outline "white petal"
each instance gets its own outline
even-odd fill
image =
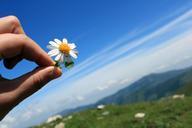
[[[60,62],[63,63],[65,58],[64,54],[61,54]]]
[[[47,48],[50,50],[57,49],[57,47],[51,45],[47,45]]]
[[[55,56],[59,54],[60,53],[58,49],[54,49],[50,51],[49,50],[48,55],[52,57],[53,56]]]
[[[58,48],[60,46],[58,44],[52,41],[50,41],[49,44],[51,44],[53,46]]]
[[[78,51],[74,49],[72,51],[77,55],[78,55]]]
[[[64,43],[68,43],[67,39],[65,38],[63,38],[62,42]]]
[[[74,58],[76,59],[77,57],[78,56],[74,53],[75,52],[71,50],[69,54]]]
[[[77,46],[73,43],[69,44],[68,44],[70,48],[71,49],[75,49],[76,47]]]
[[[54,39],[55,42],[59,45],[62,43],[59,39]]]
[[[60,53],[55,57],[55,61],[59,61],[61,58],[62,53]]]

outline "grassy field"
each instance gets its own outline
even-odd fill
[[[59,119],[50,123],[45,123],[41,125],[34,127],[35,128],[53,128],[62,121],[65,125],[65,128],[191,128],[192,126],[192,97],[186,97],[183,99],[176,99],[174,100],[170,98],[163,99],[158,101],[151,102],[147,102],[125,105],[111,105],[107,106],[102,110],[92,109],[72,114],[72,119],[67,119],[67,117],[63,117],[62,119]],[[135,120],[134,115],[139,112],[143,112],[147,115],[142,119],[136,119]]]

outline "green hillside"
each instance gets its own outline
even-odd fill
[[[148,75],[143,77],[129,86],[127,86],[113,94],[103,98],[93,104],[89,104],[84,106],[80,106],[76,108],[69,109],[59,112],[60,115],[67,115],[74,112],[78,112],[84,110],[96,107],[97,105],[104,104],[115,104],[119,105],[133,103],[148,101],[154,101],[160,99],[160,98],[169,96],[175,94],[184,94],[188,96],[191,96],[192,92],[192,67],[188,67],[188,68],[176,70],[153,74]]]
[[[176,93],[184,93],[188,95],[192,95],[192,66],[188,68],[179,70],[170,71],[157,74],[151,74],[140,79],[129,86],[126,87],[113,94],[102,99],[97,102],[97,104],[123,104],[139,102],[157,100],[161,98],[162,97],[164,97],[172,95]]]
[[[67,116],[47,124],[45,123],[39,126],[33,127],[36,128],[54,128],[57,123],[58,125],[61,121],[65,124],[65,128],[191,128],[192,124],[192,97],[186,97],[183,99],[177,99],[167,98],[152,102],[147,102],[131,104],[123,105],[111,105],[107,106],[102,110],[93,109],[87,110],[77,113],[72,114],[72,119],[67,119]],[[134,115],[139,112],[143,112],[147,115],[144,118],[139,120],[134,118]],[[103,116],[102,113],[106,113]]]
[[[182,77],[181,83],[185,83],[184,86],[183,86],[176,91],[176,93],[180,93],[184,94],[188,96],[192,96],[192,72],[188,71],[183,78]]]

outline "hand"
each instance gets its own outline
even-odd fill
[[[36,69],[18,78],[11,80],[4,78],[0,75],[0,120],[2,120],[5,115],[13,108],[23,100],[37,91],[47,83],[51,80],[56,78],[60,76],[61,74],[61,70],[55,67],[54,68],[54,63],[51,59],[33,40],[26,36],[22,28],[18,19],[14,16],[7,16],[9,17],[0,18],[0,54],[3,59],[4,63],[4,66],[9,69],[11,69],[19,62],[23,59],[27,59],[27,60],[35,62],[38,66]]]

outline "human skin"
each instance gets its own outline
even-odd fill
[[[31,61],[29,62],[34,62],[38,65],[37,68],[32,71],[17,78],[13,79],[11,79],[5,78],[0,75],[0,120],[2,120],[9,112],[11,110],[22,101],[37,91],[45,85],[50,81],[61,76],[62,73],[60,69],[54,66],[55,62],[40,48],[36,42],[35,42],[26,35],[22,27],[18,18],[14,16],[9,16],[1,18],[0,19],[0,54],[3,60],[4,65],[6,68],[11,70],[18,63],[24,59]]]

